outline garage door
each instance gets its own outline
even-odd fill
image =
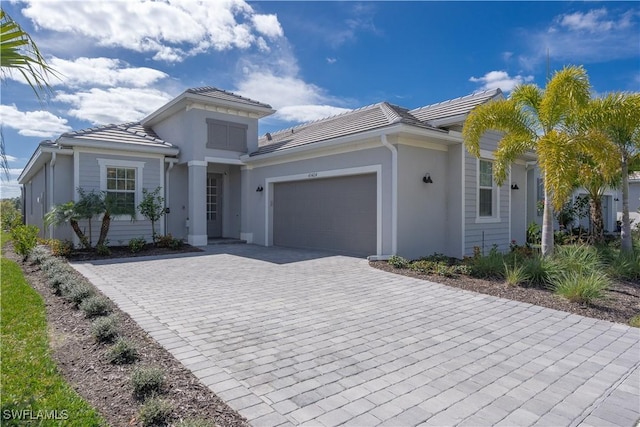
[[[367,174],[341,177],[279,183],[274,185],[273,211],[274,220],[273,245],[282,246],[342,251],[360,255],[369,255],[376,254],[377,241],[376,174]]]

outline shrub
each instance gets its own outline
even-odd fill
[[[138,416],[143,426],[167,426],[171,420],[173,411],[172,405],[165,400],[155,397],[147,400],[141,407],[139,411]]]
[[[112,309],[110,300],[104,296],[98,295],[94,295],[86,298],[80,304],[80,308],[84,313],[87,318],[89,318],[106,315],[110,313]]]
[[[548,260],[537,255],[524,261],[523,267],[528,280],[528,284],[535,287],[546,287],[557,273],[556,263],[555,265]]]
[[[64,272],[60,272],[60,273],[53,275],[48,279],[47,283],[49,287],[51,287],[56,295],[61,295],[65,289],[75,283],[75,278],[70,273]]]
[[[142,237],[138,237],[140,238],[133,238],[129,241],[128,246],[131,253],[135,253],[139,252],[144,249],[146,245],[146,240]]]
[[[60,259],[50,256],[48,256],[43,259],[40,264],[40,268],[43,272],[47,273],[50,270],[54,268],[58,268],[62,265],[62,261]]]
[[[14,249],[16,253],[23,256],[23,261],[26,261],[31,251],[36,247],[39,230],[36,226],[30,225],[20,225],[15,227],[11,228],[10,232],[11,240],[13,241]]]
[[[74,283],[69,283],[65,286],[61,286],[61,291],[63,298],[73,303],[75,307],[80,306],[85,300],[90,298],[94,294],[93,289],[81,282],[72,282]]]
[[[107,244],[101,244],[96,246],[96,253],[101,256],[107,256],[111,255],[111,251]]]
[[[165,381],[164,372],[160,369],[152,367],[141,367],[133,371],[131,378],[131,382],[133,389],[134,396],[139,399],[146,399],[147,397],[154,396],[161,393]]]
[[[607,278],[604,274],[597,272],[580,273],[573,271],[561,273],[553,282],[551,288],[555,293],[564,297],[570,301],[583,304],[589,304],[594,300],[604,298],[604,291],[608,288],[609,282]]]
[[[431,274],[435,271],[436,267],[436,262],[425,259],[422,259],[417,261],[412,262],[408,267],[412,270],[420,273],[427,274]]]
[[[618,279],[634,281],[640,280],[640,251],[634,253],[626,253],[622,252],[612,260],[609,267],[609,271],[612,277],[618,278]]]
[[[175,238],[170,234],[162,236],[160,235],[156,236],[156,246],[162,248],[166,248],[175,249],[180,248],[183,244],[182,240]]]
[[[629,320],[629,324],[630,326],[640,328],[640,315],[636,315]]]
[[[64,257],[68,257],[71,253],[73,249],[73,243],[67,240],[62,241],[57,239],[52,239],[48,242],[51,252],[54,256]]]
[[[404,258],[400,256],[394,255],[389,258],[388,263],[395,268],[398,268],[403,269],[408,267],[409,265],[409,261],[405,258]]]
[[[587,273],[595,271],[601,271],[603,268],[603,262],[596,248],[592,246],[580,245],[566,245],[557,247],[551,262],[556,266],[558,270],[566,272]]]
[[[96,341],[101,342],[112,342],[118,335],[118,318],[114,315],[109,316],[100,317],[93,321],[91,327],[91,332]]]
[[[37,246],[29,253],[29,260],[32,264],[37,265],[41,265],[43,262],[51,257],[51,255],[47,249],[43,246]]]
[[[488,256],[475,256],[469,260],[468,268],[471,276],[478,278],[504,278],[504,258],[502,254],[497,251],[494,247],[490,252]]]
[[[116,342],[107,352],[106,357],[109,362],[113,364],[119,365],[128,364],[135,362],[138,358],[138,353],[137,349],[133,343],[128,340],[124,338],[119,338]]]
[[[524,265],[517,265],[515,262],[512,266],[505,263],[504,267],[506,283],[512,286],[515,286],[524,283],[528,280],[526,269]]]

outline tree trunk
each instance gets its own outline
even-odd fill
[[[544,194],[544,204],[541,243],[541,253],[543,257],[553,256],[554,246],[553,221],[553,206],[545,177]]]
[[[604,244],[604,223],[602,209],[602,198],[599,196],[596,197],[590,197],[589,204],[590,202],[590,213],[592,228],[591,233],[592,242],[595,244]]]
[[[85,249],[91,249],[91,246],[89,241],[86,235],[84,234],[79,226],[78,222],[75,220],[71,219],[69,222],[73,230],[78,237],[80,241],[80,242]]]
[[[102,221],[101,226],[99,238],[96,246],[99,247],[105,245],[106,239],[110,226],[110,220],[111,222],[110,214],[107,210],[106,212],[104,212]]]
[[[621,236],[621,252],[631,253],[633,249],[629,212],[629,185],[628,176],[629,172],[628,167],[628,159],[626,155],[623,155],[621,164],[622,180],[622,213]]]

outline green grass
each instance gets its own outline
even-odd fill
[[[56,366],[49,353],[46,317],[44,302],[38,293],[28,285],[18,264],[3,257],[1,261],[1,286],[0,290],[1,310],[1,368],[2,382],[0,386],[1,406],[0,414],[2,426],[32,425],[96,426],[107,425],[101,416],[72,389],[58,372]],[[12,417],[12,410],[15,416],[22,416],[22,420]],[[2,240],[4,244],[5,237],[3,232]]]

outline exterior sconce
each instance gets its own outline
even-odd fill
[[[256,192],[262,192],[264,190],[262,186],[258,186],[256,190]]]
[[[514,183],[514,184],[511,185],[511,189],[514,190],[519,190],[519,189],[518,185]]]
[[[429,173],[427,173],[422,179],[423,182],[429,184],[433,183],[433,181]]]

